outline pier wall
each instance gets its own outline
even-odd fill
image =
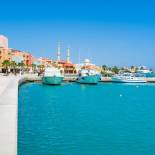
[[[18,86],[25,82],[30,81],[40,81],[41,79],[41,78],[35,75],[25,75],[23,76],[0,76],[0,155],[17,155],[17,139],[18,119]]]
[[[18,78],[14,77],[0,77],[0,155],[17,155],[17,122],[18,102]]]

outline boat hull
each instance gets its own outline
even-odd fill
[[[53,77],[43,77],[42,80],[43,84],[54,85],[60,85],[62,83],[63,79],[63,77],[51,76]]]
[[[124,79],[116,78],[112,78],[112,82],[123,83],[146,83],[146,80],[142,79]]]
[[[98,75],[90,75],[88,76],[84,76],[79,78],[78,81],[79,83],[86,84],[97,84],[98,83],[100,78],[99,77]]]

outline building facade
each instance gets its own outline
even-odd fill
[[[11,51],[11,61],[15,61],[17,64],[22,62],[27,66],[31,66],[33,61],[32,55],[29,53],[17,50],[13,49]]]
[[[33,59],[31,54],[26,52],[23,52],[24,62],[25,65],[27,66],[31,66],[33,62]]]
[[[10,50],[2,47],[0,47],[0,67],[2,67],[2,65],[5,60],[9,60],[10,62],[11,58],[11,54]]]
[[[41,56],[40,60],[42,63],[42,65],[46,66],[50,66],[52,62],[53,61],[49,58],[42,58]]]
[[[8,38],[2,35],[0,35],[0,47],[7,49],[8,49]]]

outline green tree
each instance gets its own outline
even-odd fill
[[[32,67],[32,71],[35,72],[37,65],[36,64],[32,64],[31,67]]]
[[[18,66],[20,69],[20,71],[23,71],[25,65],[23,61],[22,60],[19,64],[18,62]]]
[[[37,65],[35,64],[33,64],[31,65],[33,69],[35,69]]]
[[[42,71],[43,71],[45,67],[43,64],[38,66],[41,72]]]
[[[107,66],[106,65],[102,65],[102,70],[105,71],[107,70]]]
[[[10,65],[13,70],[13,72],[16,76],[16,69],[17,65],[15,61],[11,61]]]
[[[22,68],[25,66],[24,62],[23,61],[19,63],[18,62],[18,66]]]
[[[145,68],[142,66],[141,65],[140,70],[143,70]]]
[[[119,68],[116,66],[115,65],[112,69],[112,73],[113,72],[116,74],[120,73],[119,72]]]
[[[7,74],[8,74],[8,69],[10,66],[10,61],[8,60],[4,60],[2,64],[2,65],[5,69]]]

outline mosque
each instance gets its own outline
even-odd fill
[[[71,62],[70,57],[70,48],[67,48],[67,55],[66,60],[61,60],[61,52],[60,45],[58,45],[57,54],[57,60],[54,62],[58,67],[62,69],[65,74],[76,74],[77,73],[76,70],[76,65]]]

